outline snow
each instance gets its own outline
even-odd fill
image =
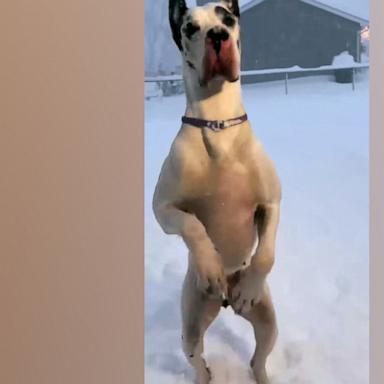
[[[144,92],[145,98],[149,99],[150,98],[157,98],[162,96],[162,91],[157,83],[151,82],[145,82],[144,85]]]
[[[344,51],[337,55],[333,58],[332,66],[344,66],[355,65],[355,61],[353,56],[348,53],[350,52],[346,51]]]
[[[280,332],[276,346],[269,359],[268,368],[273,384],[368,384],[368,340],[369,326],[368,273],[369,269],[368,246],[368,179],[369,175],[368,152],[369,130],[368,126],[369,94],[368,80],[359,74],[355,93],[348,84],[337,84],[326,76],[290,80],[289,95],[285,96],[283,81],[243,86],[244,103],[255,133],[263,143],[267,151],[275,162],[283,187],[282,211],[277,244],[276,262],[269,279],[277,313]],[[192,372],[183,355],[180,345],[181,340],[179,305],[181,287],[187,264],[186,248],[179,237],[165,235],[155,220],[151,208],[151,200],[161,165],[177,132],[185,106],[184,95],[149,100],[145,102],[145,371],[147,384],[192,384]],[[250,325],[227,308],[222,311],[205,336],[206,355],[214,377],[212,384],[240,384],[253,383],[248,366],[255,345]]]

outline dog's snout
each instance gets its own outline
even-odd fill
[[[229,38],[229,34],[225,29],[218,27],[214,27],[207,32],[207,37],[213,40],[225,41]]]
[[[220,52],[221,47],[221,43],[228,40],[229,38],[229,34],[225,29],[218,27],[214,27],[207,32],[207,38],[211,40],[213,44],[215,50],[217,54]]]

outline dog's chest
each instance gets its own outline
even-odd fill
[[[207,196],[210,197],[212,204],[217,204],[223,207],[227,204],[245,205],[246,206],[252,204],[254,197],[253,189],[251,183],[249,170],[247,170],[245,166],[239,162],[235,162],[232,164],[224,164],[212,167],[210,171],[210,179],[211,181],[206,189]]]
[[[186,204],[188,209],[199,216],[214,218],[226,217],[226,221],[236,217],[247,217],[252,213],[257,201],[257,197],[255,191],[255,186],[253,182],[252,173],[245,165],[238,161],[228,160],[215,163],[207,164],[188,178],[188,184],[184,195]]]
[[[224,264],[228,267],[240,264],[249,253],[255,241],[254,216],[257,205],[257,198],[251,180],[252,175],[245,165],[238,162],[224,162],[220,165],[215,164],[194,180],[194,187],[186,197],[184,201],[184,209],[194,214],[204,225],[210,237],[222,256]]]

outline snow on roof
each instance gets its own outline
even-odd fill
[[[362,25],[369,25],[369,0],[320,0],[322,1],[314,0],[300,0],[302,1],[340,16],[359,23]],[[266,0],[244,0],[240,1],[241,7],[241,11],[244,12],[249,9],[261,3]]]

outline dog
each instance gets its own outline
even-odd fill
[[[204,333],[216,317],[222,306],[231,306],[235,313],[249,321],[253,327],[256,341],[256,348],[250,364],[258,384],[267,384],[266,360],[273,348],[277,337],[277,328],[275,312],[266,279],[272,268],[275,258],[275,245],[280,212],[281,186],[274,165],[253,133],[242,103],[240,79],[240,16],[238,0],[227,0],[189,9],[184,0],[169,0],[169,19],[173,38],[181,53],[187,104],[181,127],[162,166],[153,197],[153,209],[156,219],[166,234],[180,235],[188,248],[188,268],[182,290],[181,308],[182,318],[182,347],[187,359],[194,369],[197,384],[208,384],[211,379],[211,373],[202,355]]]

